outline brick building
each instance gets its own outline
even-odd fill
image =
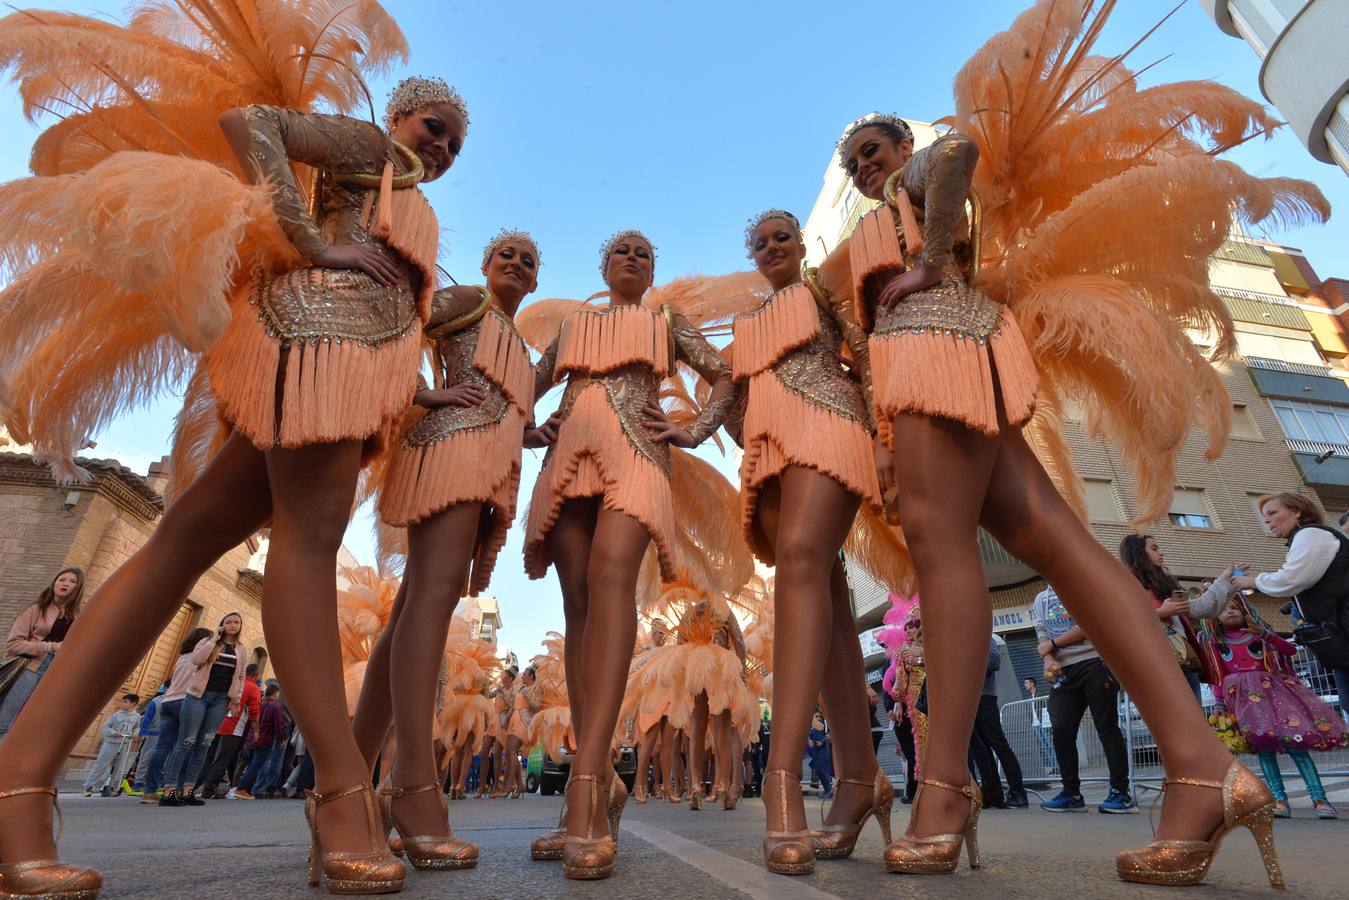
[[[86,571],[85,602],[103,581],[145,543],[164,509],[160,491],[164,482],[164,468],[156,464],[144,478],[113,460],[80,460],[92,477],[82,484],[56,484],[47,468],[24,452],[0,452],[0,627],[7,632],[16,614],[35,599],[63,566],[80,566]],[[193,627],[214,627],[227,612],[238,611],[244,618],[243,640],[253,661],[266,668],[267,657],[261,626],[262,577],[248,565],[259,544],[253,538],[230,551],[197,583],[168,626],[122,686],[104,686],[109,703],[78,744],[69,765],[78,769],[96,753],[100,721],[113,711],[112,697],[128,690],[150,697],[172,669],[180,641]]]

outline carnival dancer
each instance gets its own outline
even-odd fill
[[[635,593],[639,567],[648,545],[653,542],[664,574],[673,578],[674,518],[669,478],[670,446],[693,448],[718,428],[734,398],[728,366],[684,316],[641,306],[654,277],[655,248],[640,232],[622,231],[601,247],[601,271],[611,295],[608,309],[572,312],[537,367],[536,397],[559,377],[567,378],[557,441],[548,453],[533,493],[525,540],[526,570],[533,579],[542,577],[550,564],[556,564],[564,599],[569,647],[566,656],[573,721],[579,744],[567,790],[568,821],[562,861],[568,878],[606,878],[613,869],[615,826],[627,794],[610,765],[610,747],[635,638]],[[656,402],[659,382],[675,372],[676,359],[688,363],[713,386],[713,398],[694,427],[686,430],[672,424]]]
[[[1275,805],[1265,785],[1229,755],[1196,709],[1140,585],[1091,537],[1021,434],[1041,396],[1046,400],[1038,430],[1061,474],[1071,471],[1055,419],[1065,390],[1093,406],[1095,427],[1130,456],[1140,472],[1141,519],[1160,513],[1171,494],[1174,453],[1195,421],[1209,425],[1215,455],[1225,439],[1230,403],[1215,372],[1185,333],[1202,321],[1231,346],[1231,321],[1209,288],[1204,260],[1225,240],[1234,213],[1256,221],[1272,213],[1326,215],[1324,199],[1309,185],[1255,179],[1215,155],[1274,123],[1260,106],[1216,85],[1165,85],[1140,92],[1119,59],[1091,55],[1113,0],[1043,0],[976,53],[957,76],[955,130],[915,155],[909,125],[893,117],[869,117],[852,124],[839,144],[841,163],[861,193],[882,203],[821,269],[825,286],[852,294],[869,339],[879,435],[900,463],[881,480],[897,487],[898,507],[923,593],[929,729],[920,793],[906,834],[886,849],[886,865],[895,872],[950,873],[965,843],[973,866],[980,863],[974,834],[981,803],[964,761],[980,689],[982,645],[968,638],[991,629],[991,611],[979,561],[975,527],[981,524],[1010,551],[1052,582],[1146,719],[1166,762],[1169,797],[1154,844],[1119,855],[1116,868],[1123,879],[1174,885],[1202,880],[1220,839],[1237,825],[1251,828],[1261,846],[1271,883],[1282,884],[1269,828]],[[964,205],[973,188],[982,204],[982,227],[968,227]]]
[[[921,774],[922,754],[926,742],[927,722],[925,713],[918,708],[918,700],[925,682],[922,623],[920,603],[917,596],[908,600],[894,595],[891,609],[884,617],[885,624],[893,626],[878,633],[878,640],[886,646],[891,662],[883,677],[882,687],[896,703],[896,709],[903,709],[904,722],[897,722],[897,739],[906,760],[906,783],[903,802],[911,803],[917,791],[917,780]]]
[[[751,220],[745,238],[750,257],[774,290],[761,307],[734,319],[734,376],[748,384],[742,436],[741,521],[747,542],[764,564],[777,566],[775,585],[774,737],[764,778],[768,829],[763,842],[764,865],[777,874],[798,875],[813,872],[815,857],[844,858],[851,854],[862,825],[873,814],[887,834],[893,792],[871,749],[861,652],[856,640],[848,588],[839,552],[864,501],[879,513],[881,503],[869,397],[870,377],[866,340],[848,305],[836,302],[801,277],[805,248],[798,219],[784,210],[769,209]],[[800,791],[801,753],[821,691],[835,730],[841,789],[823,828],[811,834]],[[846,344],[855,368],[851,374],[841,360]]]
[[[514,789],[506,795],[516,800],[522,798],[525,792],[521,763],[521,750],[527,750],[531,745],[529,739],[529,724],[539,707],[539,689],[534,668],[530,667],[521,672],[519,685],[514,694],[511,713],[507,730],[506,757],[509,775],[513,779]]]
[[[633,792],[634,798],[639,805],[648,802],[648,785],[661,785],[662,779],[669,779],[669,772],[664,768],[665,748],[661,738],[668,727],[668,696],[656,707],[648,709],[639,704],[635,712],[636,732],[638,739],[636,779]],[[638,663],[644,652],[665,645],[669,636],[668,627],[663,620],[657,619],[651,622],[645,643],[636,650],[629,674],[628,687],[625,691],[625,707],[633,694],[633,675],[638,669]],[[660,778],[655,778],[652,769],[653,761],[659,770]]]
[[[478,638],[478,620],[467,615],[462,605],[452,619],[445,648],[445,700],[436,718],[435,731],[442,743],[451,752],[451,799],[465,799],[467,779],[473,758],[484,744],[488,721],[492,713],[492,705],[484,693],[501,668],[494,643]],[[476,601],[470,600],[468,605],[472,607]]]
[[[436,218],[416,185],[441,176],[456,159],[468,129],[465,104],[443,81],[409,78],[390,96],[384,129],[366,121],[307,112],[318,100],[348,110],[366,96],[356,73],[406,54],[406,43],[390,17],[373,1],[338,10],[271,2],[254,4],[245,22],[234,5],[212,0],[184,0],[178,15],[148,3],[126,28],[92,18],[24,11],[0,21],[5,66],[17,70],[30,110],[50,108],[83,91],[80,114],[43,134],[32,164],[40,176],[4,186],[3,256],[35,263],[12,279],[3,298],[3,412],[7,426],[70,474],[75,449],[112,415],[180,375],[200,352],[224,423],[233,431],[203,473],[172,502],[147,544],[104,582],[1,749],[0,889],[9,894],[93,896],[102,878],[53,861],[49,784],[102,702],[90,684],[120,684],[216,558],[270,522],[271,544],[263,618],[270,655],[316,764],[317,786],[306,807],[313,837],[309,879],[339,893],[400,890],[405,870],[384,845],[366,770],[346,720],[335,618],[335,560],[364,458],[391,429],[414,391],[422,324],[429,312],[439,238]],[[292,162],[317,174],[307,199],[296,182]],[[274,39],[304,51],[277,53]]]
[[[489,799],[505,798],[513,792],[515,782],[511,775],[510,762],[506,749],[509,738],[509,726],[514,703],[518,670],[515,666],[509,666],[503,671],[500,681],[489,690],[488,695],[493,704],[492,733],[495,742],[492,749],[494,774],[493,790],[487,795]]]
[[[484,249],[481,267],[486,287],[457,286],[437,291],[424,332],[434,345],[435,384],[416,391],[412,413],[385,471],[376,476],[379,517],[385,526],[408,529],[403,591],[388,628],[374,650],[353,727],[372,771],[392,721],[400,751],[385,790],[392,820],[415,867],[427,869],[464,869],[477,863],[476,846],[453,838],[437,781],[431,734],[436,677],[454,609],[465,589],[472,597],[485,589],[514,514],[522,446],[545,446],[549,441],[526,423],[532,412],[533,373],[525,343],[515,330],[512,319],[522,300],[536,288],[541,257],[533,238],[524,232],[502,230]]]

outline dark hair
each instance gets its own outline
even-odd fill
[[[280,693],[280,689],[279,684],[271,683],[266,688],[264,694],[265,697],[273,697]]]
[[[536,677],[536,672],[535,667],[531,665],[524,670],[523,675],[527,675],[531,677]]]
[[[190,632],[180,645],[180,655],[190,653],[195,649],[196,645],[203,640],[211,637],[214,632],[206,628],[198,627]]]
[[[1156,538],[1149,534],[1130,534],[1121,541],[1119,554],[1121,561],[1137,580],[1159,600],[1165,601],[1174,590],[1180,589],[1180,583],[1165,568],[1155,565],[1148,556],[1146,546],[1147,540]]]
[[[258,671],[258,663],[251,663],[246,666],[245,673],[246,676],[255,676]]]
[[[83,568],[71,566],[63,568],[55,575],[47,588],[42,591],[36,603],[40,612],[45,610],[56,602],[56,597],[54,589],[56,580],[66,573],[74,573],[78,580],[78,584],[63,607],[63,614],[73,620],[78,613],[85,582],[85,574]]]
[[[124,701],[129,701],[134,704],[139,703],[140,699],[141,699],[139,695],[135,693],[126,693],[120,698]]]

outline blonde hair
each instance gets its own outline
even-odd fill
[[[1264,507],[1269,502],[1276,502],[1288,509],[1298,512],[1300,523],[1324,523],[1323,515],[1310,499],[1302,495],[1290,492],[1278,492],[1259,496],[1256,504],[1263,514]]]

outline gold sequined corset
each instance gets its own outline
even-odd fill
[[[868,419],[860,385],[849,375],[841,360],[840,352],[843,336],[833,317],[819,309],[820,331],[811,342],[787,353],[770,369],[782,384],[803,398],[841,416],[867,427]]]
[[[934,287],[908,295],[888,310],[878,310],[874,331],[876,335],[905,333],[940,333],[951,334],[985,343],[1001,326],[1004,307],[968,284],[955,262],[948,262],[943,268],[942,281]]]
[[[486,316],[498,316],[514,331],[509,319],[492,306],[482,319],[468,327],[437,338],[436,346],[447,385],[472,384],[483,389],[488,398],[473,407],[443,406],[430,409],[406,434],[405,443],[410,446],[424,446],[436,443],[459,431],[486,428],[500,424],[510,404],[502,388],[472,365]]]
[[[647,419],[644,408],[658,399],[659,381],[649,366],[635,363],[601,375],[588,375],[577,371],[571,372],[558,412],[562,419],[561,428],[565,428],[577,398],[592,384],[601,384],[606,392],[609,405],[617,415],[626,437],[633,447],[668,476],[670,472],[669,448],[667,444],[650,440],[645,424]]]

